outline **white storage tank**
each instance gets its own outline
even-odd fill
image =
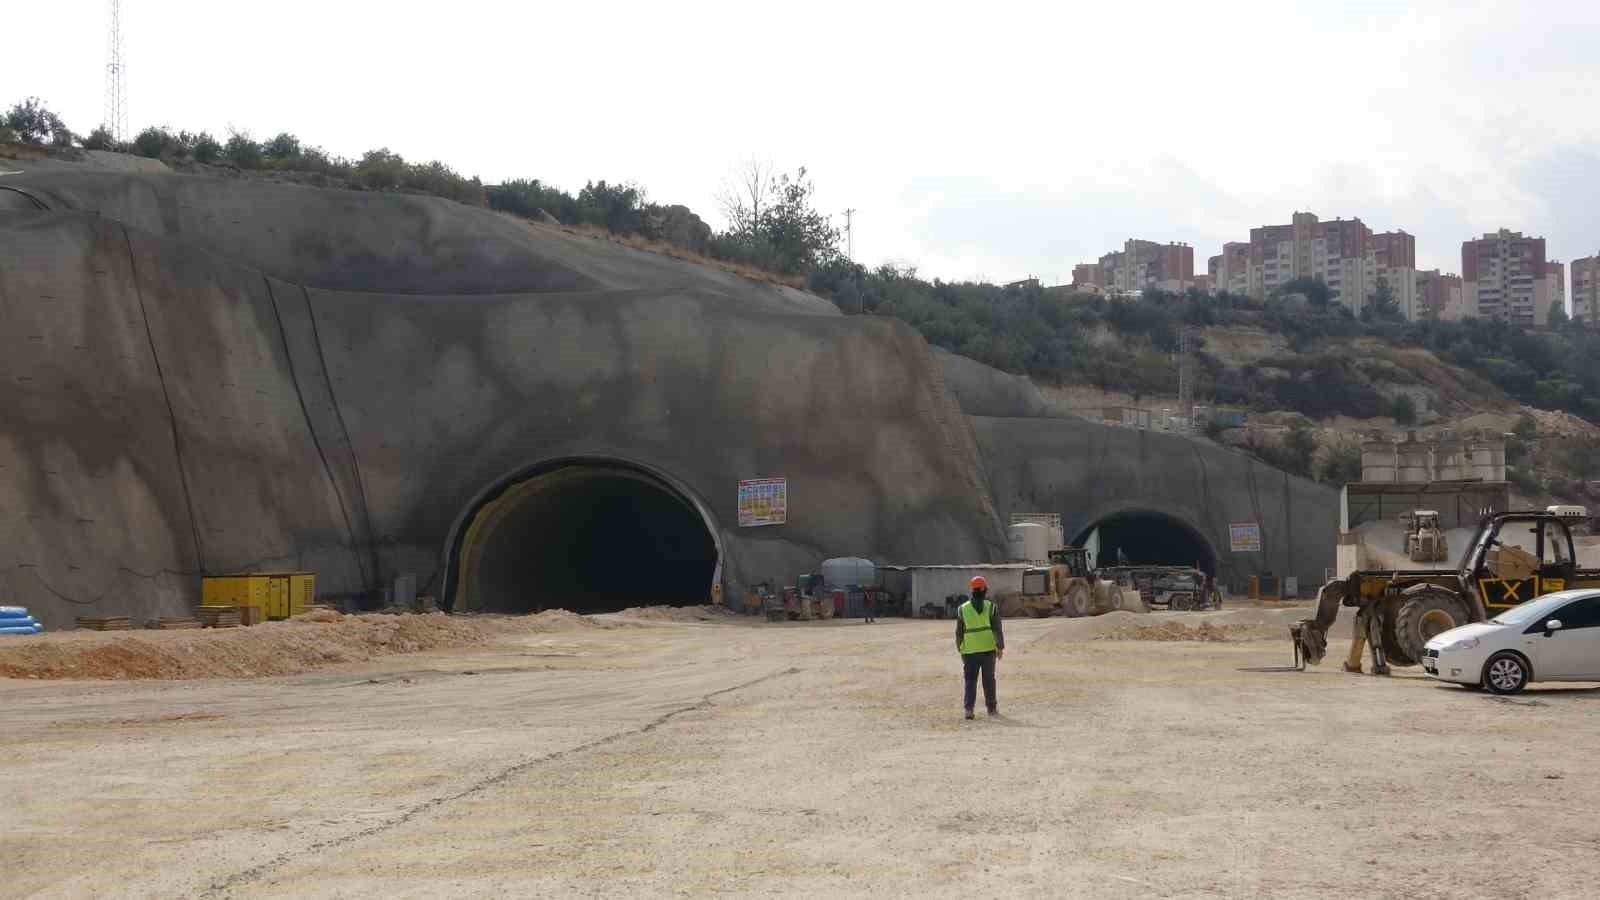
[[[1011,525],[1008,530],[1008,554],[1011,560],[1016,561],[1043,563],[1048,559],[1048,552],[1051,541],[1050,529],[1041,524],[1024,522]]]
[[[870,560],[852,557],[828,559],[821,564],[820,573],[826,590],[845,589],[852,586],[859,587],[877,586],[877,566]]]

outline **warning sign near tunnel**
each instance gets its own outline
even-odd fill
[[[1235,523],[1230,525],[1230,546],[1232,552],[1253,552],[1258,553],[1262,551],[1260,527],[1258,523]]]
[[[787,500],[787,483],[785,478],[764,478],[738,481],[738,526],[743,527],[784,524],[786,520]]]

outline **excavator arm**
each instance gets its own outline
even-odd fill
[[[1319,664],[1325,655],[1327,647],[1327,632],[1337,618],[1339,608],[1347,596],[1347,581],[1333,580],[1323,585],[1318,594],[1318,600],[1314,617],[1302,620],[1290,626],[1290,633],[1296,649],[1297,659],[1312,665]]]

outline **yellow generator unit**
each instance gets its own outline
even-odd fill
[[[316,600],[315,574],[309,572],[259,573],[222,576],[207,576],[202,579],[202,607],[253,607],[260,610],[260,617],[266,619],[285,619],[303,612]]]

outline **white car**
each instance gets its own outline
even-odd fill
[[[1600,589],[1581,589],[1552,593],[1514,607],[1486,622],[1465,625],[1438,634],[1426,643],[1423,667],[1429,676],[1473,688],[1482,687],[1498,694],[1513,694],[1535,681],[1600,681]]]

